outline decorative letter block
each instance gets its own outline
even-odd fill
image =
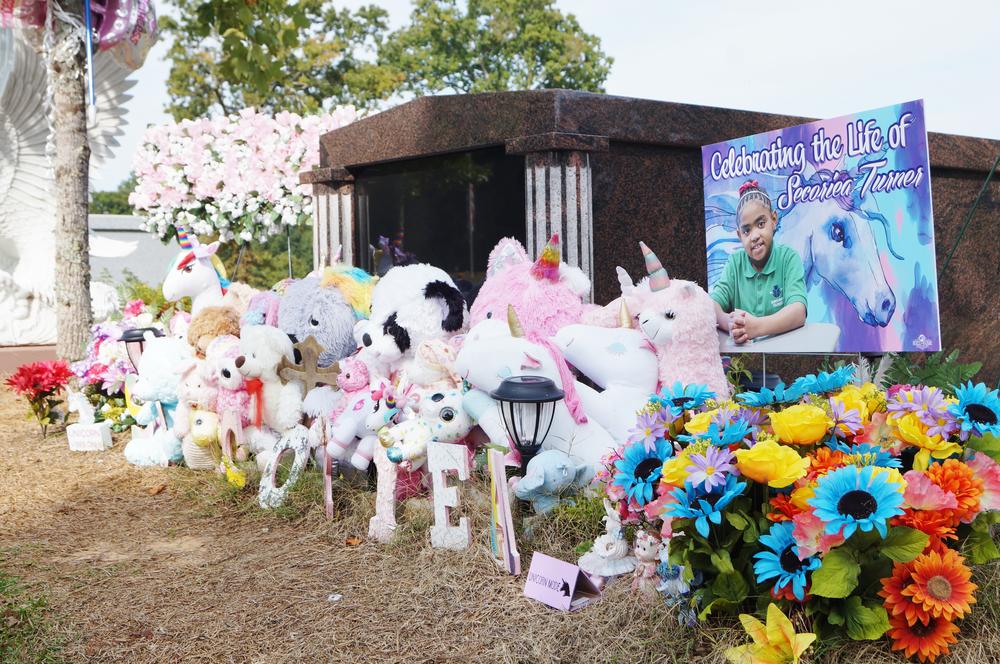
[[[470,467],[467,446],[430,441],[427,446],[427,466],[432,478],[435,523],[430,530],[432,547],[459,550],[467,549],[471,539],[469,523],[467,517],[460,517],[458,526],[450,526],[450,509],[460,506],[458,487],[446,484],[446,473],[456,472],[460,481],[469,480]]]
[[[377,478],[375,514],[369,521],[369,537],[383,543],[390,542],[396,528],[396,505],[395,494],[398,466],[388,459],[385,447],[377,443],[374,447],[374,460],[377,472]]]

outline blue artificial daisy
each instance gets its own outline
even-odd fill
[[[825,442],[829,448],[843,453],[848,456],[847,462],[856,466],[872,466],[898,468],[902,467],[902,461],[897,457],[893,456],[891,452],[876,444],[866,443],[859,443],[851,445],[841,442],[834,437]]]
[[[671,491],[671,495],[676,501],[665,505],[664,515],[675,518],[685,518],[694,519],[697,532],[703,537],[708,537],[710,527],[709,522],[716,524],[721,524],[723,510],[737,497],[743,493],[747,486],[746,482],[740,482],[735,475],[729,475],[725,484],[716,487],[707,493],[699,488],[687,483],[684,488],[677,488]]]
[[[790,403],[799,401],[803,395],[802,391],[785,386],[784,382],[779,382],[773,390],[763,386],[759,391],[751,391],[745,392],[735,395],[735,400],[749,407],[761,408],[777,404]]]
[[[721,430],[717,422],[711,423],[705,432],[696,434],[678,434],[677,439],[689,443],[693,443],[699,440],[707,440],[712,444],[718,446],[727,446],[742,442],[751,432],[752,427],[744,420],[737,419],[731,422]]]
[[[837,369],[832,372],[820,372],[816,374],[810,374],[796,379],[788,389],[794,392],[798,391],[800,395],[809,394],[818,394],[840,390],[853,379],[855,368],[849,365]]]
[[[818,556],[810,556],[802,560],[798,554],[798,548],[792,536],[794,525],[791,521],[772,524],[767,534],[760,536],[759,542],[768,548],[753,555],[757,584],[775,578],[774,589],[780,590],[791,584],[793,593],[797,600],[804,601],[808,573],[820,567],[821,561]]]
[[[835,534],[843,530],[842,534],[845,539],[850,538],[857,529],[867,533],[874,528],[884,538],[887,532],[887,520],[904,512],[900,507],[903,501],[903,495],[898,484],[889,482],[887,474],[872,466],[859,467],[852,465],[834,470],[819,478],[814,496],[807,501],[815,510],[816,516],[826,523],[826,533]]]
[[[995,389],[990,392],[984,383],[980,383],[973,386],[970,380],[966,385],[955,387],[955,394],[959,402],[948,407],[950,411],[961,428],[960,435],[963,441],[972,436],[982,437],[988,434],[1000,437],[1000,390]]]
[[[686,410],[690,410],[701,407],[709,399],[714,399],[717,395],[704,384],[693,384],[685,386],[678,381],[671,387],[664,387],[655,398],[663,406],[669,409],[674,417],[680,416]]]
[[[660,438],[651,449],[647,449],[642,441],[629,444],[624,450],[623,457],[614,463],[615,469],[613,484],[622,487],[628,496],[641,506],[653,500],[656,487],[661,477],[663,464],[672,454],[672,444]]]

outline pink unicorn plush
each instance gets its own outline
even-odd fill
[[[648,277],[635,284],[622,268],[617,268],[623,295],[601,309],[587,312],[584,318],[586,323],[608,327],[619,325],[623,300],[626,310],[637,314],[633,321],[652,344],[657,354],[659,385],[668,387],[679,381],[683,384],[705,384],[721,399],[729,398],[730,390],[721,362],[713,301],[703,289],[693,282],[670,278],[657,256],[641,241],[640,248],[644,256]]]
[[[579,322],[585,307],[584,298],[589,296],[591,285],[586,275],[578,268],[560,262],[559,241],[558,234],[554,234],[535,263],[530,261],[523,246],[514,238],[502,238],[490,253],[486,278],[470,310],[470,328],[488,317],[506,321],[508,305],[513,306],[526,334],[536,334],[542,337],[554,335],[562,326]]]

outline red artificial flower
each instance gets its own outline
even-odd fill
[[[767,514],[767,518],[773,522],[778,522],[791,521],[795,516],[803,511],[791,501],[789,494],[778,494],[770,499],[770,503],[774,511]]]

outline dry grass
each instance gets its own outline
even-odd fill
[[[252,491],[233,491],[214,475],[181,469],[137,469],[123,462],[120,443],[106,453],[71,454],[58,431],[44,441],[21,418],[21,404],[4,391],[0,401],[0,572],[20,577],[28,591],[48,598],[46,640],[30,658],[42,658],[45,648],[57,647],[67,661],[166,662],[417,661],[528,661],[722,662],[721,649],[742,638],[729,621],[683,631],[666,608],[642,604],[623,581],[609,585],[603,600],[574,614],[560,614],[522,596],[523,580],[499,573],[488,557],[486,494],[481,479],[465,485],[462,512],[471,518],[474,548],[464,553],[433,550],[427,541],[431,515],[427,501],[412,500],[401,517],[398,538],[388,547],[366,540],[367,521],[373,512],[373,494],[344,486],[336,490],[337,518],[324,519],[319,476],[311,472],[283,510],[259,511]],[[963,627],[962,640],[949,662],[991,662],[1000,660],[1000,571],[995,565],[979,572],[980,606]],[[535,522],[534,539],[521,542],[523,564],[535,548],[568,559],[587,530],[596,528],[583,507],[558,514],[550,528]],[[885,642],[827,649],[812,661],[893,662]]]

